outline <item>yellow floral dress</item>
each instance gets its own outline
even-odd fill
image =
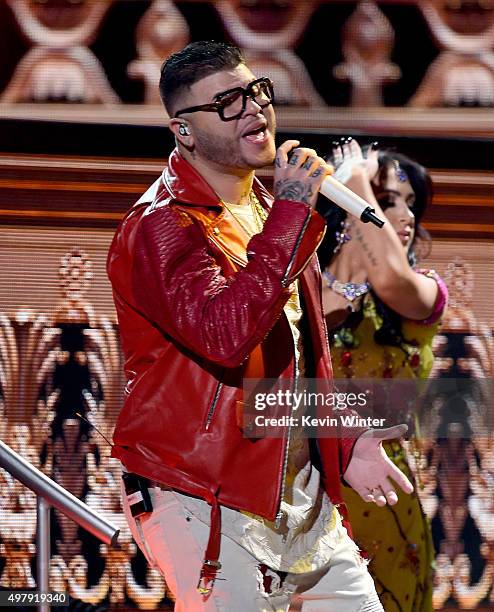
[[[364,501],[351,488],[344,486],[344,494],[355,539],[361,549],[370,558],[369,569],[375,581],[377,591],[386,612],[432,612],[432,585],[434,554],[430,525],[415,491],[410,495],[399,493],[397,505],[380,508]],[[421,322],[402,319],[402,336],[405,341],[398,346],[380,345],[374,341],[374,332],[382,327],[382,319],[376,308],[372,293],[367,293],[362,302],[360,316],[352,316],[336,329],[329,332],[334,373],[334,378],[427,378],[433,365],[432,341],[436,333],[447,299],[447,289],[441,280],[433,270],[416,270],[435,279],[439,289],[433,314],[427,319]],[[384,447],[391,460],[414,482],[414,477],[408,465],[404,449],[399,441],[384,443]]]

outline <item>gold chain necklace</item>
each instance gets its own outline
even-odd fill
[[[262,231],[264,223],[268,215],[267,211],[262,206],[252,190],[249,194],[249,205],[253,214],[253,219],[258,231],[255,233],[259,233]],[[251,228],[247,227],[241,219],[240,216],[235,213],[233,209],[234,205],[223,200],[221,200],[222,203],[227,209],[246,234],[251,238],[253,235]]]
[[[253,191],[251,191],[249,197],[250,200],[253,205],[254,212],[256,212],[262,227],[263,227],[264,223],[267,219],[268,215],[268,211],[266,211]]]

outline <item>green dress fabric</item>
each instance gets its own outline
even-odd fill
[[[345,485],[344,494],[355,539],[360,548],[370,560],[369,569],[375,581],[377,591],[386,612],[432,612],[432,584],[434,560],[434,550],[429,522],[423,511],[416,490],[410,495],[398,491],[398,503],[393,506],[378,507],[374,504],[364,502],[358,494]],[[437,280],[439,289],[434,316],[423,322],[402,319],[402,336],[406,341],[399,346],[378,345],[374,340],[374,333],[383,323],[370,292],[362,300],[360,316],[351,317],[335,330],[329,333],[335,379],[352,378],[427,378],[433,365],[432,341],[437,330],[447,295],[444,285],[434,271],[419,271]],[[399,441],[384,443],[384,448],[393,462],[417,485],[409,467],[404,449]]]

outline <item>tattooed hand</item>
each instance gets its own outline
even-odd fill
[[[274,193],[275,199],[282,199],[308,203],[311,207],[315,206],[319,189],[325,177],[333,172],[332,166],[328,164],[312,149],[298,147],[300,141],[292,140],[287,140],[278,148],[275,161],[274,186]],[[287,156],[291,151],[290,160]]]

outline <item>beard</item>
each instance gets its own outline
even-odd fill
[[[223,136],[199,129],[196,126],[194,130],[195,146],[195,150],[197,154],[211,162],[223,167],[242,170],[252,170],[264,167],[274,163],[275,153],[274,147],[270,147],[257,154],[253,153],[243,153],[241,145],[237,139],[229,137]]]

